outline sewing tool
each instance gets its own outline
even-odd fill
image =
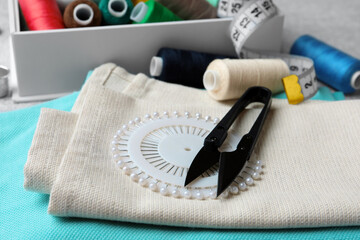
[[[179,84],[191,87],[199,88],[203,89],[204,87],[202,77],[207,67],[214,59],[231,58],[233,57],[227,56],[199,52],[193,51],[169,48],[161,48],[158,52],[156,56],[151,59],[150,68],[150,75],[158,79],[166,82]]]
[[[105,23],[113,25],[120,24],[125,24],[130,22],[130,15],[133,8],[133,3],[129,0],[101,0],[99,4],[99,8],[102,13],[103,18],[105,22]]]
[[[288,64],[291,75],[282,79],[285,91],[290,104],[296,104],[308,99],[315,95],[317,90],[317,81],[312,59],[290,55],[274,53],[270,53],[262,51],[257,51],[243,48],[243,46],[251,34],[261,27],[263,24],[273,17],[277,15],[277,7],[269,0],[262,0],[248,1],[243,4],[236,5],[237,1],[233,0],[222,0],[219,3],[218,8],[223,10],[224,15],[229,12],[236,14],[233,18],[230,27],[230,37],[237,53],[240,58],[279,58],[283,60]]]
[[[205,0],[155,0],[170,10],[175,14],[181,18],[186,20],[193,19],[203,19],[216,18],[217,16],[217,12],[216,14],[217,9],[210,4],[210,3]]]
[[[219,168],[217,194],[218,196],[233,182],[245,165],[246,161],[249,160],[270,108],[271,104],[271,97],[272,93],[269,89],[262,87],[252,87],[247,90],[224,117],[207,136],[204,141],[204,145],[193,160],[187,174],[185,182],[185,186],[200,176],[214,165],[219,162]],[[238,116],[249,104],[255,102],[259,102],[264,104],[263,108],[256,120],[250,131],[242,137],[235,151],[228,152],[226,151],[220,152],[218,149],[224,142],[227,137],[227,132]]]
[[[305,35],[298,38],[293,45],[291,49],[291,54],[299,55],[311,58],[314,62],[316,72],[319,79],[332,87],[345,93],[352,93],[360,88],[360,60],[353,57],[309,35]]]
[[[19,4],[24,17],[26,21],[27,25],[30,30],[41,30],[60,29],[64,28],[63,20],[58,6],[56,0],[18,0]]]
[[[231,59],[223,59],[221,60],[215,60],[209,64],[203,77],[203,84],[211,97],[217,100],[226,100],[239,98],[250,86],[263,86],[269,88],[274,93],[278,93],[284,90],[281,79],[289,75],[289,69],[286,63],[280,59],[243,59],[239,60]]]
[[[203,145],[205,136],[210,133],[215,126],[219,121],[219,119],[197,113],[171,111],[173,112],[164,111],[163,113],[155,112],[152,114],[146,114],[143,118],[137,117],[122,126],[116,133],[111,143],[111,150],[113,155],[113,159],[118,167],[134,181],[142,186],[166,196],[171,196],[176,198],[197,199],[213,199],[217,197],[216,192],[218,177],[218,166],[208,169],[199,179],[184,187],[185,178],[191,162]],[[262,171],[262,162],[254,155],[251,160],[246,163],[246,170],[241,172],[228,190],[221,195],[225,197],[231,194],[236,194],[247,189],[247,186],[254,184],[254,180],[258,180]],[[242,137],[236,132],[231,129],[225,142],[221,147],[221,151],[235,151],[238,140]]]
[[[130,19],[136,23],[146,23],[157,22],[176,21],[183,20],[173,13],[168,9],[154,0],[150,0],[146,2],[141,2],[136,5],[131,13],[130,18]]]
[[[66,27],[69,28],[83,27],[98,26],[101,24],[101,13],[97,5],[93,2],[89,0],[75,0],[67,6],[64,12],[64,22]]]
[[[0,65],[0,98],[5,97],[8,95],[9,88],[8,79],[9,69],[7,67]]]

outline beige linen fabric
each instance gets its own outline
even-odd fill
[[[168,225],[231,228],[265,228],[310,227],[356,225],[360,224],[360,186],[358,146],[360,127],[357,123],[360,116],[360,101],[324,102],[309,102],[296,106],[288,106],[286,101],[274,99],[270,113],[260,137],[258,153],[266,165],[265,172],[260,181],[240,194],[226,199],[200,201],[165,197],[133,182],[118,168],[111,158],[110,143],[115,132],[123,124],[136,117],[156,111],[200,112],[205,115],[222,117],[228,110],[230,105],[213,101],[204,91],[159,82],[139,74],[124,87],[116,89],[116,79],[123,81],[116,73],[121,68],[115,68],[109,76],[97,76],[105,85],[114,83],[112,89],[94,82],[89,82],[80,112],[73,119],[77,123],[57,172],[51,191],[49,213],[58,216],[72,216]],[[248,119],[244,119],[245,129],[253,124]],[[258,110],[249,110],[250,114],[255,116]],[[34,138],[41,136],[38,129]],[[43,162],[41,157],[32,160]],[[107,64],[99,68],[108,68]],[[68,128],[64,122],[63,127]]]

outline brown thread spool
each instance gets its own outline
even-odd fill
[[[289,75],[289,69],[287,64],[283,60],[277,59],[255,59],[243,60],[225,59],[221,60],[217,59],[210,63],[203,77],[203,83],[210,96],[217,100],[221,100],[238,99],[250,86],[263,86],[269,88],[273,93],[277,93],[283,91],[282,78]]]
[[[76,0],[68,5],[65,9],[63,17],[65,26],[68,28],[85,27],[95,26],[99,26],[101,24],[102,16],[100,11],[98,7],[94,2],[87,0]]]
[[[188,20],[191,19],[201,19],[216,18],[217,16],[217,9],[210,4],[210,3],[205,0],[155,0],[170,10],[182,19]]]

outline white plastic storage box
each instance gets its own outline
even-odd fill
[[[125,68],[130,72],[135,73],[142,72],[148,75],[150,60],[161,47],[168,47],[235,56],[235,51],[229,36],[229,25],[232,19],[215,19],[142,24],[132,24],[83,28],[40,31],[21,31],[18,0],[8,0],[10,24],[12,65],[11,70],[11,84],[13,91],[13,100],[19,102],[50,99],[55,98],[80,89],[88,71],[106,62],[113,62]],[[246,47],[262,50],[280,51],[283,21],[283,16],[273,18],[247,40]]]

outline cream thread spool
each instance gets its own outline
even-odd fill
[[[246,90],[248,88],[252,86],[263,86],[269,88],[273,93],[277,93],[283,91],[282,78],[289,75],[289,69],[287,64],[283,60],[277,59],[255,59],[243,60],[225,59],[221,60],[217,59],[210,63],[203,77],[203,84],[211,97],[217,100],[226,100],[239,98]]]

